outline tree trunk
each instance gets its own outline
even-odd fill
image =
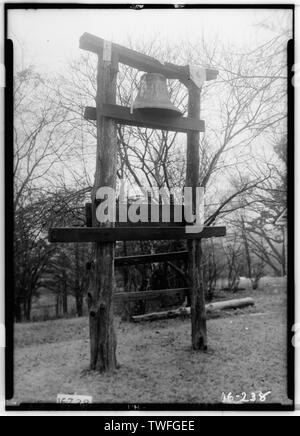
[[[130,302],[126,301],[125,301],[121,304],[123,304],[121,317],[122,321],[130,321],[131,319],[131,306]],[[124,290],[125,292],[129,292],[130,290],[129,269],[126,265],[123,269],[123,276]],[[123,257],[127,257],[128,253],[127,250],[127,241],[123,241]]]
[[[128,268],[126,265],[123,269],[124,287],[125,291],[128,292],[129,290],[129,275]],[[127,243],[125,240],[123,243],[123,256],[126,257],[127,257]]]
[[[83,315],[83,294],[82,296],[81,292],[77,292],[79,293],[76,293],[76,312],[78,317],[82,317]]]
[[[91,269],[90,288],[88,297],[90,316],[91,369],[101,372],[113,370],[117,367],[116,354],[116,337],[114,328],[113,309],[113,294],[115,285],[114,276],[114,243],[95,243],[94,249],[95,253],[93,265]],[[98,56],[97,93],[96,103],[97,111],[97,148],[95,182],[92,194],[93,212],[93,225],[110,226],[112,223],[101,224],[97,223],[95,212],[95,205],[96,193],[99,187],[111,187],[115,189],[116,185],[117,161],[117,134],[115,122],[100,115],[102,103],[116,103],[116,80],[118,65],[117,60],[107,61],[102,60],[102,56]]]
[[[82,273],[80,269],[79,250],[79,245],[77,242],[74,246],[75,262],[75,280],[74,289],[76,304],[76,312],[78,317],[82,317],[83,315],[83,287],[85,284],[85,273],[82,278],[81,285],[80,282],[80,276]]]
[[[205,297],[203,279],[201,267],[201,259],[202,253],[201,244],[201,240],[192,240],[187,243],[189,254],[189,273],[191,292],[191,312],[192,334],[192,348],[195,350],[207,350],[207,345],[206,313],[205,306]],[[199,185],[199,132],[189,132],[187,135],[187,153],[186,176],[186,187],[193,187],[193,208],[195,213],[196,201],[196,189]],[[200,90],[192,84],[189,89],[188,108],[188,116],[196,119],[200,119]]]
[[[247,270],[247,274],[250,279],[252,278],[252,266],[251,257],[248,239],[247,237],[244,219],[245,218],[241,217],[242,229],[242,235],[244,243],[245,250],[246,256]]]
[[[21,322],[22,320],[22,314],[21,301],[19,297],[17,297],[15,301],[15,318],[16,322]]]
[[[59,291],[58,292],[56,295],[56,318],[60,318],[62,313],[62,310],[61,305],[62,307],[61,300],[61,295]]]
[[[66,316],[68,315],[68,301],[67,284],[67,280],[65,271],[63,271],[63,278],[62,283],[63,287],[62,298],[63,311],[63,315]]]
[[[25,320],[29,322],[31,318],[31,303],[32,297],[31,295],[27,295],[25,300],[24,303],[24,312]]]

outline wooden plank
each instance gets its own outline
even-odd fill
[[[177,132],[182,132],[186,133],[191,131],[198,132],[205,132],[205,121],[183,117],[168,117],[155,114],[155,111],[153,114],[147,113],[147,114],[140,110],[136,110],[132,113],[130,113],[130,108],[118,105],[104,104],[102,106],[101,112],[103,116],[110,118],[121,124],[136,126],[154,129],[159,129]],[[90,120],[96,120],[97,116],[96,109],[95,107],[86,107],[84,114],[84,118]]]
[[[185,233],[185,227],[129,227],[109,228],[87,227],[53,228],[49,229],[49,242],[111,242],[120,241],[153,240],[169,240],[192,239],[198,239],[216,237],[221,237],[226,235],[226,227],[221,226],[219,227],[204,227],[203,231],[199,233]]]
[[[179,66],[169,63],[162,64],[156,59],[150,56],[140,53],[136,51],[114,43],[112,43],[112,49],[116,54],[118,56],[119,62],[128,65],[141,71],[152,73],[159,73],[170,79],[177,79],[189,86],[189,66]],[[84,33],[80,38],[79,48],[101,55],[103,50],[104,39],[88,33]],[[218,71],[214,69],[206,69],[206,80],[216,80],[218,73]]]
[[[175,64],[166,62],[165,64],[164,62],[164,66],[170,68],[170,69],[174,69],[178,71],[182,72],[182,74],[187,74],[188,76],[188,80],[190,80],[189,66],[179,66]],[[205,68],[206,76],[205,80],[207,81],[216,80],[218,76],[219,72],[218,70],[210,68]]]
[[[161,253],[146,255],[129,256],[123,257],[119,257],[115,258],[115,266],[119,267],[122,266],[127,266],[141,264],[172,261],[184,259],[188,256],[188,251],[179,251],[177,252]]]
[[[113,296],[115,301],[118,300],[135,301],[143,299],[154,299],[165,296],[172,296],[177,295],[181,297],[185,296],[190,292],[189,288],[178,288],[176,289],[171,289],[155,290],[135,292],[125,292],[115,293]]]
[[[84,117],[87,121],[88,120],[96,121],[97,117],[96,107],[91,107],[87,106],[89,107],[85,107],[84,113]]]

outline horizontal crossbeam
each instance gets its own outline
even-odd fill
[[[177,79],[188,86],[190,82],[189,66],[178,66],[170,63],[162,64],[157,59],[120,45],[112,43],[112,50],[118,58],[118,61],[129,66],[145,72],[154,73],[159,73],[170,79]],[[104,39],[88,33],[84,33],[80,38],[80,48],[94,53],[100,55],[103,53]],[[207,81],[216,79],[218,75],[218,71],[214,69],[206,69],[206,79]]]
[[[115,301],[120,300],[135,301],[143,299],[148,299],[146,300],[158,298],[164,296],[172,296],[177,295],[180,297],[184,297],[190,293],[190,289],[188,288],[178,288],[176,289],[171,289],[155,290],[135,292],[127,292],[115,293],[113,297]]]
[[[106,117],[113,119],[120,124],[130,125],[134,126],[178,132],[186,133],[192,131],[199,132],[205,132],[205,123],[203,120],[181,117],[169,117],[158,115],[154,112],[153,114],[148,113],[146,114],[139,110],[136,110],[131,113],[130,108],[118,105],[107,104],[103,104],[101,110],[101,114]],[[96,120],[97,118],[96,107],[86,107],[85,109],[84,118],[90,120]]]
[[[201,233],[187,233],[185,227],[129,227],[107,228],[89,227],[83,228],[79,227],[59,228],[55,228],[49,229],[49,242],[111,242],[120,241],[153,240],[169,240],[192,239],[196,239],[216,237],[221,237],[226,235],[226,227],[221,226],[219,227],[204,227]]]
[[[163,262],[179,260],[187,258],[188,254],[188,251],[179,251],[177,252],[161,253],[146,255],[141,255],[121,257],[115,257],[115,266],[128,266],[133,265],[150,263]]]

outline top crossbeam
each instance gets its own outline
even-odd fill
[[[112,43],[112,50],[118,58],[118,61],[129,66],[148,73],[158,73],[162,74],[169,79],[177,79],[186,85],[190,84],[190,74],[188,66],[179,66],[169,63],[162,64],[156,59],[150,56],[140,53],[136,51],[114,43]],[[84,33],[80,39],[80,48],[100,55],[103,53],[104,39],[88,33]],[[206,79],[207,81],[216,79],[218,75],[218,71],[214,69],[206,69]]]

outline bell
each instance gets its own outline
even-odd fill
[[[140,88],[139,89],[138,94],[133,104],[133,110],[142,110],[146,112],[153,113],[158,115],[167,116],[180,116],[182,115],[181,111],[172,104],[169,98],[168,90],[167,88],[166,77],[161,74],[155,73],[145,73],[141,78]]]

